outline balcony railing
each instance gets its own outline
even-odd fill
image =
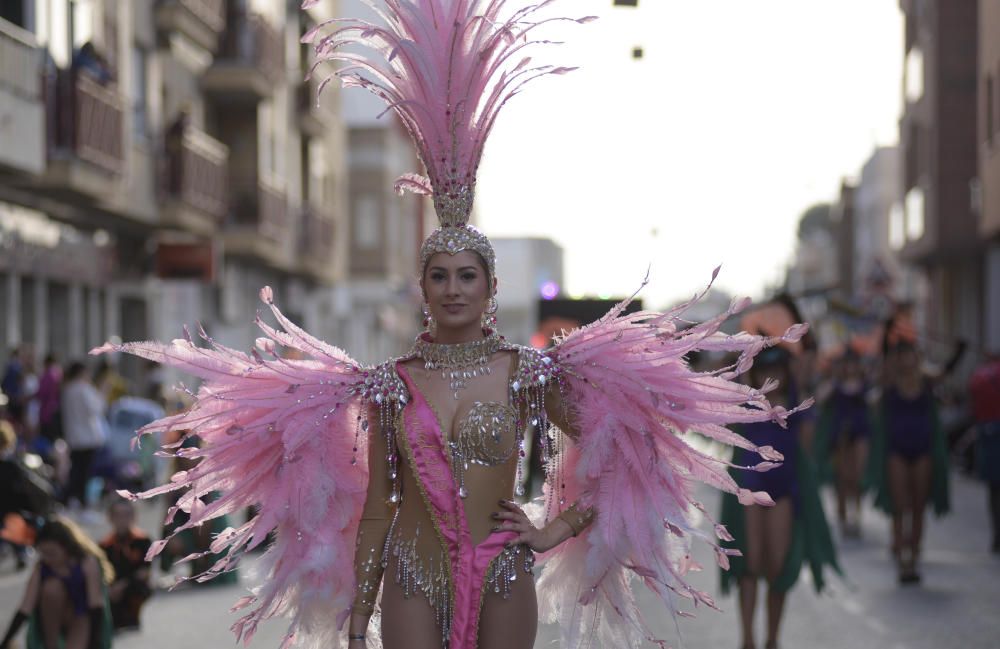
[[[221,32],[225,26],[225,4],[224,0],[176,0],[183,6],[200,19],[214,31]]]
[[[325,215],[313,207],[304,207],[302,213],[302,223],[300,243],[300,253],[312,261],[321,263],[330,259],[333,250],[335,231],[334,223]]]
[[[179,32],[213,53],[218,47],[219,35],[224,31],[226,23],[226,8],[224,0],[156,0],[156,20],[158,28],[165,32]]]
[[[167,177],[169,193],[191,207],[209,216],[217,222],[222,220],[228,210],[228,164],[229,152],[226,146],[193,127],[186,127],[181,134],[167,134],[166,150],[168,170]]]
[[[31,34],[0,18],[0,87],[26,99],[35,100],[40,98],[42,77],[42,52],[35,44]]]
[[[274,242],[282,241],[288,231],[288,216],[286,198],[284,193],[259,182],[242,184],[237,182],[233,197],[233,224],[239,227],[249,227],[261,236]]]
[[[121,173],[123,169],[124,101],[112,88],[103,86],[85,74],[67,70],[57,70],[54,96],[48,103],[48,110],[53,113],[53,125],[52,142],[56,148],[70,151],[78,158],[86,161],[110,173]]]
[[[227,23],[218,59],[230,63],[237,63],[258,69],[273,80],[280,78],[284,64],[284,55],[283,44],[280,32],[271,26],[264,17],[258,14],[231,8],[227,15]]]

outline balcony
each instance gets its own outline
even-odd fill
[[[42,96],[42,52],[36,45],[32,34],[0,18],[0,142],[5,143],[0,149],[0,171],[8,168],[19,173],[41,174],[45,165],[45,111]]]
[[[283,269],[289,266],[285,248],[288,238],[289,228],[287,202],[284,192],[261,182],[243,182],[235,181],[233,185],[231,217],[225,231],[225,250],[227,255],[252,257],[263,260],[273,267]]]
[[[231,103],[254,104],[272,95],[274,87],[283,78],[284,68],[283,42],[281,32],[272,27],[260,14],[231,10],[227,14],[227,22],[220,49],[213,63],[206,71],[202,79],[202,87],[205,93],[217,101]]]
[[[229,151],[227,147],[199,130],[189,126],[178,133],[168,133],[165,143],[165,158],[166,170],[162,218],[164,225],[179,228],[209,237],[217,232],[228,210],[228,167]]]
[[[46,80],[49,160],[43,183],[53,189],[83,195],[95,200],[107,197],[124,171],[124,102],[113,86],[104,86],[85,74],[67,70],[57,70],[54,76]]]
[[[203,48],[214,53],[218,48],[219,38],[225,29],[226,17],[224,0],[157,0],[155,11],[156,23],[159,30],[165,33],[178,32]]]
[[[330,281],[334,268],[332,259],[334,251],[335,224],[329,215],[325,214],[313,207],[303,207],[298,255],[306,272],[323,281]]]
[[[306,134],[312,137],[321,137],[326,129],[327,112],[317,102],[317,92],[318,84],[316,79],[300,82],[296,89],[296,98],[300,128]]]

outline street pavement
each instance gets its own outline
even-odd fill
[[[847,579],[831,578],[827,593],[815,595],[806,573],[789,597],[781,645],[783,649],[1000,649],[1000,558],[988,553],[989,537],[985,489],[978,483],[956,474],[953,483],[953,513],[942,519],[929,518],[922,585],[898,587],[888,553],[888,523],[877,513],[866,511],[862,540],[839,543],[840,557]],[[234,586],[202,587],[158,593],[144,611],[142,632],[120,635],[115,642],[116,649],[218,649],[235,646],[228,628],[234,616],[228,613],[229,606],[245,592],[246,584]],[[740,646],[736,598],[716,597],[722,612],[699,610],[695,619],[680,618],[677,623],[659,611],[650,597],[640,596],[647,616],[668,641],[679,649],[736,649]],[[14,574],[8,561],[0,567],[0,625],[4,625],[19,601],[25,575]],[[718,575],[711,553],[700,547],[695,556],[707,569],[692,578],[696,587],[717,594]],[[262,626],[251,646],[260,649],[278,649],[285,627],[280,621]],[[556,628],[542,627],[536,647],[558,647]],[[149,529],[154,529],[155,510],[143,510],[142,519]],[[719,503],[715,494],[704,493],[706,504]],[[762,610],[758,636],[763,634]]]

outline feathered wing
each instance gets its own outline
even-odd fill
[[[683,438],[688,430],[725,444],[756,450],[765,460],[751,470],[767,471],[783,458],[770,447],[757,447],[726,428],[727,424],[775,419],[783,422],[792,411],[770,406],[764,394],[773,385],[757,390],[731,380],[751,366],[753,357],[765,347],[798,339],[807,329],[796,325],[779,338],[720,334],[721,324],[748,305],[748,301],[734,302],[728,311],[707,322],[682,330],[679,317],[698,298],[666,313],[642,312],[625,315],[628,299],[597,322],[570,332],[558,342],[552,354],[560,385],[579,436],[567,455],[564,473],[565,493],[549,494],[565,502],[577,499],[580,507],[595,507],[598,516],[586,532],[562,545],[546,558],[539,589],[542,619],[561,624],[564,646],[573,647],[597,633],[597,646],[636,646],[644,640],[659,643],[640,614],[629,583],[636,576],[675,614],[691,615],[680,608],[683,599],[715,608],[711,596],[688,585],[684,574],[695,566],[690,554],[690,539],[697,537],[713,544],[719,564],[727,568],[729,553],[696,527],[695,509],[707,516],[704,506],[693,498],[693,486],[698,481],[737,495],[742,504],[773,504],[767,493],[741,490],[725,470],[730,464],[690,446]],[[716,373],[696,373],[686,364],[685,355],[702,350],[726,350],[741,353],[737,363]],[[729,539],[728,531],[716,524],[713,531],[720,539]]]
[[[168,343],[142,342],[103,346],[90,353],[125,352],[166,364],[202,379],[193,408],[142,427],[140,434],[182,430],[201,439],[201,448],[173,446],[170,454],[199,461],[192,469],[175,474],[169,483],[141,494],[121,494],[130,498],[147,498],[178,490],[187,490],[167,516],[172,519],[178,508],[191,516],[174,534],[218,517],[257,507],[257,514],[243,526],[228,529],[215,539],[210,551],[226,555],[196,579],[206,581],[234,567],[242,554],[259,546],[275,531],[274,541],[261,560],[262,582],[251,595],[238,601],[233,610],[253,608],[232,627],[238,638],[249,643],[260,621],[279,615],[293,618],[281,649],[304,637],[316,647],[338,646],[334,633],[349,611],[354,593],[354,553],[358,524],[365,497],[368,473],[359,422],[364,371],[343,352],[317,340],[287,320],[274,305],[269,287],[260,293],[285,331],[273,330],[258,317],[256,321],[265,334],[249,354],[226,348],[202,333],[209,347],[197,347],[189,337]],[[291,360],[278,355],[278,345],[310,357],[305,360]],[[149,560],[164,549],[166,538],[151,547]]]

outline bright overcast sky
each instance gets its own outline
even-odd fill
[[[876,145],[896,143],[901,100],[903,24],[897,0],[642,0],[639,8],[612,7],[612,0],[564,0],[555,5],[561,15],[600,15],[599,21],[554,33],[567,45],[537,51],[534,60],[581,66],[574,74],[542,80],[507,105],[492,136],[481,170],[477,204],[481,224],[490,236],[548,236],[565,248],[566,288],[570,294],[624,294],[635,290],[652,263],[651,283],[643,295],[652,307],[688,295],[705,283],[716,265],[723,264],[719,287],[759,298],[765,286],[779,278],[792,253],[798,216],[812,203],[835,199],[842,176],[855,176]],[[645,59],[634,62],[630,53],[637,44],[645,49]]]

